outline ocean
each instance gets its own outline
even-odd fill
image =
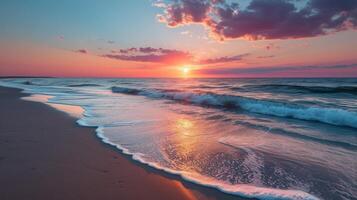
[[[0,79],[0,85],[25,89],[26,93],[49,96],[48,103],[80,106],[85,112],[77,121],[78,125],[83,126],[95,127],[99,140],[116,147],[126,154],[132,155],[132,159],[169,173],[180,175],[183,179],[209,187],[214,187],[224,192],[244,197],[251,197],[262,199],[357,199],[357,79],[335,79],[329,78],[301,79],[83,79],[42,78],[20,78],[16,79]]]

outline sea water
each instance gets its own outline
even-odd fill
[[[180,175],[186,180],[218,189],[224,192],[245,197],[253,197],[261,199],[357,199],[357,79],[92,79],[28,78],[26,79],[1,79],[0,85],[21,88],[27,93],[52,96],[47,103],[78,106],[84,109],[84,113],[77,121],[79,125],[95,127],[98,135],[104,142],[115,146],[138,161],[167,172]]]

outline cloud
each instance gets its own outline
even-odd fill
[[[180,64],[190,62],[192,59],[192,55],[188,52],[181,51],[177,50],[167,49],[162,48],[144,47],[137,48],[133,47],[134,48],[120,49],[120,50],[103,55],[105,57],[114,59],[131,61],[142,62],[162,63],[165,64]]]
[[[253,40],[270,39],[284,39],[313,37],[346,30],[357,28],[357,0],[311,0],[303,1],[281,0],[252,0],[246,8],[240,8],[238,3],[228,3],[224,0],[174,0],[164,6],[161,4],[161,8],[164,8],[164,13],[158,16],[159,21],[165,23],[171,27],[195,23],[201,24],[209,28],[213,36],[222,40],[226,39],[245,38]]]
[[[334,65],[326,66],[294,66],[272,67],[263,67],[231,68],[207,69],[203,69],[199,71],[199,72],[203,74],[220,75],[230,75],[251,74],[261,74],[279,72],[285,72],[304,71],[308,70],[325,69],[340,69],[353,68],[357,68],[357,63],[353,63],[355,64]]]
[[[201,60],[197,63],[202,64],[211,64],[226,63],[240,61],[245,57],[251,55],[248,53],[246,54],[237,55],[229,57],[227,56],[216,58],[211,58],[203,60]]]
[[[144,53],[150,53],[161,52],[162,49],[157,49],[150,47],[142,47],[137,50],[138,51]]]
[[[147,62],[169,64],[186,64],[205,65],[234,62],[241,61],[245,57],[250,55],[249,53],[232,56],[227,56],[215,58],[209,58],[205,59],[197,60],[192,53],[186,51],[182,51],[173,49],[157,48],[149,47],[134,47],[130,48],[115,50],[111,50],[110,53],[101,56],[114,59],[123,60],[141,62]]]
[[[79,49],[74,52],[85,54],[86,54],[89,52],[85,49]]]
[[[182,24],[194,22],[198,22],[197,23],[205,21],[209,12],[210,12],[211,5],[210,1],[202,0],[180,0],[168,5],[163,5],[163,3],[159,4],[161,8],[165,8],[165,15],[158,15],[158,17],[159,21],[164,22],[168,24],[168,26],[174,27],[179,25]]]
[[[114,44],[116,42],[112,40],[108,40],[107,43],[110,44]]]

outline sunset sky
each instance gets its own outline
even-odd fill
[[[0,76],[49,76],[72,77],[180,77],[184,76],[199,77],[357,77],[357,0],[189,0],[167,0],[163,1],[147,0],[40,0],[33,1],[23,0],[1,0],[0,5]]]

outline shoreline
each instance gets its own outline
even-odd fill
[[[1,128],[0,133],[0,174],[0,192],[5,199],[119,199],[244,199],[237,196],[223,193],[216,189],[198,185],[184,180],[177,175],[169,174],[136,161],[118,149],[108,144],[103,143],[96,134],[95,129],[77,125],[75,118],[42,103],[23,100],[22,97],[28,96],[19,89],[0,87],[0,104],[1,108],[0,121]]]

